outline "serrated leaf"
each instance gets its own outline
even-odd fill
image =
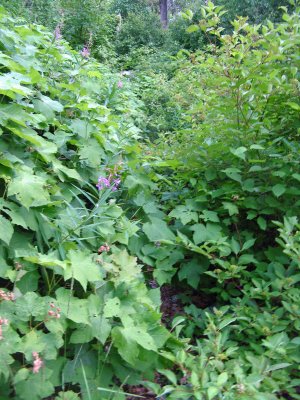
[[[52,371],[44,367],[41,373],[35,374],[32,373],[28,375],[28,378],[19,382],[15,386],[16,391],[18,398],[24,400],[39,400],[47,397],[51,395],[55,392],[55,389],[51,382],[50,378],[52,374]]]
[[[82,286],[84,290],[86,290],[88,282],[92,282],[101,281],[102,277],[99,266],[93,259],[93,255],[91,255],[88,251],[74,250],[70,250],[68,254],[69,263],[67,265],[64,272],[64,276],[65,280],[73,278],[77,280]]]
[[[45,179],[41,177],[32,174],[32,171],[26,171],[18,171],[15,177],[9,184],[8,187],[8,196],[16,195],[16,197],[23,206],[27,208],[35,206],[39,206],[44,205],[50,202],[50,198],[49,193],[46,189],[47,184]]]
[[[207,221],[216,222],[220,222],[218,215],[216,212],[207,210],[203,210],[202,212],[202,216],[201,216],[207,223]]]
[[[45,303],[44,298],[40,297],[34,292],[28,292],[23,296],[19,297],[16,301],[15,305],[16,309],[16,313],[19,318],[24,321],[27,321],[32,317],[30,316],[39,317],[41,321],[47,312]]]
[[[79,396],[77,396],[79,395],[72,391],[66,391],[62,392],[59,392],[57,397],[55,397],[55,400],[78,400],[80,399]]]
[[[229,202],[222,202],[224,209],[226,209],[228,212],[230,216],[234,215],[239,213],[238,207],[234,204]]]
[[[157,351],[157,348],[153,339],[142,327],[137,326],[137,327],[133,326],[132,327],[124,328],[120,328],[120,331],[124,338],[125,337],[128,342],[133,341],[137,343],[146,350]]]

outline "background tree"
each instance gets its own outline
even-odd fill
[[[163,27],[165,30],[168,26],[168,1],[166,0],[160,0],[160,4],[159,2],[160,8],[160,19]]]

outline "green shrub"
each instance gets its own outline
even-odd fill
[[[218,25],[221,10],[209,2],[202,12],[203,19],[190,30],[204,29],[210,36],[210,43],[204,51],[199,51],[193,60],[186,59],[169,82],[159,85],[156,91],[177,97],[177,107],[181,107],[182,126],[167,135],[163,132],[160,138],[151,145],[142,146],[134,167],[140,169],[141,179],[128,178],[125,182],[137,216],[143,220],[142,235],[130,239],[129,247],[142,261],[153,268],[153,275],[159,285],[172,284],[179,288],[186,315],[175,320],[173,329],[179,336],[191,339],[191,348],[168,356],[176,366],[173,371],[162,371],[170,383],[162,389],[152,384],[148,385],[160,396],[165,395],[171,399],[212,399],[220,397],[227,399],[276,399],[288,395],[297,399],[300,327],[298,321],[300,292],[299,287],[299,225],[296,217],[299,213],[299,127],[299,67],[298,48],[300,43],[299,26],[299,7],[290,15],[284,13],[282,23],[276,26],[269,22],[266,26],[250,26],[243,17],[235,21],[233,35],[222,35],[222,30]],[[193,298],[210,305],[205,312],[194,303]],[[149,180],[142,178],[144,172]]]
[[[162,45],[164,40],[164,33],[157,15],[151,12],[146,12],[144,13],[130,13],[121,25],[117,38],[116,47],[117,52],[121,55],[129,53],[133,49],[145,46],[152,47],[158,47]]]

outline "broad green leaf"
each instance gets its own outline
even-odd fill
[[[33,292],[28,292],[23,296],[19,297],[16,301],[15,305],[16,309],[16,313],[19,319],[24,321],[28,321],[31,317],[31,316],[39,318],[41,322],[47,314],[47,309],[46,305],[45,298],[39,296]]]
[[[250,149],[260,150],[264,150],[265,148],[263,146],[256,144],[254,144],[250,146]]]
[[[98,315],[90,317],[90,318],[92,333],[92,335],[104,345],[110,334],[112,326],[111,325],[108,320],[103,316],[99,315],[97,316]]]
[[[62,314],[66,317],[74,322],[83,324],[90,325],[88,314],[88,303],[86,299],[80,299],[73,296],[71,291],[63,288],[58,288],[55,293],[56,293],[57,304],[61,309]]]
[[[266,230],[267,226],[267,223],[265,219],[261,217],[260,216],[257,220],[257,222],[259,226],[262,230]]]
[[[34,374],[32,373],[28,375],[28,379],[18,382],[15,386],[16,392],[18,397],[22,400],[29,400],[27,399],[35,400],[39,400],[47,397],[51,395],[56,391],[50,380],[51,374],[52,376],[52,371],[44,367],[41,372],[42,373]]]
[[[112,337],[114,344],[117,348],[120,355],[125,361],[132,365],[135,365],[136,361],[138,360],[139,350],[138,344],[133,340],[130,339],[132,338],[128,338],[122,334],[121,328],[117,327],[115,327],[112,331]]]
[[[82,179],[79,174],[75,169],[72,169],[68,168],[56,159],[53,159],[52,163],[54,172],[57,173],[61,172],[68,177],[79,181],[82,181]],[[66,179],[60,179],[63,181]]]
[[[169,216],[178,219],[180,219],[183,224],[185,225],[192,221],[198,222],[198,216],[196,212],[191,211],[184,206],[179,206],[170,212]]]
[[[145,331],[141,327],[134,327],[126,328],[119,327],[112,330],[112,335],[114,343],[117,348],[119,353],[124,360],[133,365],[137,361],[138,357],[140,351],[139,346],[147,350],[157,351],[157,348],[151,336]]]
[[[158,372],[159,373],[165,376],[172,384],[176,386],[177,384],[177,378],[174,372],[173,372],[169,370],[163,369],[165,370],[159,369]]]
[[[226,209],[228,212],[230,216],[234,215],[239,213],[238,207],[235,204],[227,202],[222,202],[224,209]]]
[[[8,245],[9,245],[11,239],[13,234],[14,230],[13,226],[9,220],[0,215],[0,239]]]
[[[239,253],[241,249],[240,250],[240,246],[239,242],[232,237],[230,244],[231,246],[232,251],[236,254],[238,254]]]
[[[256,240],[257,239],[250,239],[248,240],[243,244],[242,251],[246,250],[252,247],[254,244]]]
[[[240,147],[236,149],[230,149],[231,153],[237,157],[242,159],[243,160],[247,159],[246,158],[246,157],[245,153],[247,152],[247,148],[242,146],[243,147]]]
[[[42,102],[48,107],[52,110],[56,112],[62,112],[64,109],[63,105],[57,101],[53,100],[50,97],[40,94],[39,93],[39,97]]]
[[[76,330],[72,332],[72,334],[70,338],[70,343],[77,344],[81,344],[90,342],[93,338],[92,329],[90,326],[82,325],[78,325]]]
[[[103,149],[101,148],[99,144],[95,139],[91,139],[88,144],[83,145],[80,149],[79,151],[80,159],[86,163],[91,167],[96,168],[99,166],[104,155]]]
[[[217,379],[217,386],[222,386],[227,382],[228,378],[228,373],[226,372],[224,372],[220,374]]]
[[[292,177],[298,181],[300,182],[300,174],[296,173],[295,173],[291,175],[293,176]]]
[[[190,33],[198,31],[200,29],[198,25],[191,25],[186,29],[187,33]]]
[[[32,90],[21,84],[21,75],[18,80],[17,78],[8,73],[1,76],[0,77],[0,93],[9,97],[13,99],[14,99],[19,95],[26,97],[32,94]],[[26,81],[26,77],[24,77],[25,79]]]
[[[64,273],[65,280],[73,278],[77,280],[82,286],[84,290],[86,290],[88,282],[94,282],[102,280],[102,275],[100,271],[99,265],[95,262],[92,255],[88,251],[74,250],[69,250],[68,257],[69,261],[66,266]]]
[[[211,400],[217,396],[219,392],[219,388],[212,386],[210,386],[207,390],[207,392],[208,400]]]
[[[72,391],[62,391],[64,392],[59,392],[57,397],[55,397],[55,400],[80,400],[79,395]]]
[[[292,365],[293,364],[287,363],[277,363],[279,364],[274,364],[268,367],[265,372],[269,372],[274,371],[281,369],[286,368]]]
[[[48,204],[50,202],[50,198],[49,193],[46,188],[47,184],[46,179],[39,176],[33,175],[31,171],[27,170],[22,171],[18,171],[14,179],[9,183],[8,188],[8,196],[16,195],[16,197],[21,204],[26,208],[39,206]]]
[[[166,241],[175,241],[175,236],[171,230],[168,226],[163,220],[153,217],[152,217],[150,222],[145,223],[143,226],[143,230],[151,242],[161,241],[165,240]]]
[[[205,220],[203,221],[220,222],[218,215],[216,212],[207,210],[203,210],[202,212],[203,216],[201,217]]]
[[[50,268],[55,270],[55,272],[61,272],[60,269],[56,268],[59,267],[63,270],[67,269],[66,268],[66,262],[64,261],[58,260],[58,254],[56,253],[51,253],[49,254],[38,254],[34,255],[24,256],[25,259],[30,262],[38,265]]]
[[[116,298],[108,299],[106,302],[104,307],[103,312],[105,318],[120,317],[121,310],[120,306],[121,304],[119,298],[115,297]]]
[[[141,271],[141,266],[137,264],[137,258],[129,255],[126,250],[122,250],[113,254],[110,258],[109,262],[105,262],[102,267],[110,274],[111,274],[110,278],[113,283],[114,281],[116,286],[124,283],[128,283],[139,280]]]
[[[228,168],[222,171],[223,172],[231,179],[235,181],[240,182],[242,181],[242,178],[240,174],[240,169],[234,168]]]
[[[239,264],[241,265],[245,265],[253,263],[257,263],[257,261],[252,254],[245,254],[240,257],[239,258]]]
[[[21,381],[23,381],[27,379],[30,373],[30,370],[26,368],[20,368],[15,375],[13,380],[14,384],[16,384]]]
[[[284,192],[285,194],[286,188],[286,186],[282,184],[278,184],[272,187],[272,191],[276,197],[280,197]]]
[[[300,104],[293,102],[287,102],[286,104],[293,109],[297,111],[300,111]]]

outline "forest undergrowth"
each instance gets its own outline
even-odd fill
[[[11,16],[4,8],[0,10],[0,400],[116,400],[140,398],[171,400],[251,400],[300,399],[300,245],[299,82],[300,9],[297,1],[291,2],[291,8],[281,7],[282,21],[256,25],[248,23],[245,17],[236,18],[229,33],[220,26],[225,9],[209,1],[202,9],[197,23],[192,11],[183,13],[190,34],[202,32],[205,44],[200,50],[183,50],[174,55],[141,52],[140,63],[134,69],[115,72],[110,63],[101,63],[93,58],[88,44],[79,52],[72,49],[61,33],[59,24],[54,33],[41,26]]]

